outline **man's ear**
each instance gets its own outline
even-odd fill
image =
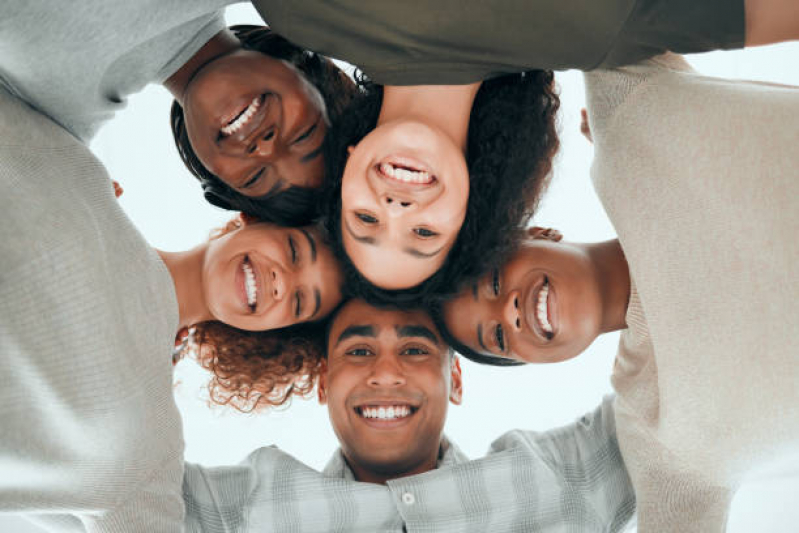
[[[462,376],[459,356],[453,353],[452,356],[452,360],[450,365],[451,375],[451,383],[449,399],[452,404],[459,405],[462,403]]]
[[[534,239],[540,239],[549,240],[553,242],[560,242],[563,237],[561,233],[557,230],[550,228],[545,228],[537,226],[527,228],[528,235]]]
[[[319,370],[319,374],[317,384],[317,389],[318,401],[320,405],[327,405],[327,360],[323,358],[320,363]]]

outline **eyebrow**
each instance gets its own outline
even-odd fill
[[[321,305],[321,297],[320,290],[317,288],[314,289],[315,304],[315,308],[311,316],[311,317],[315,317],[318,313],[320,309]]]
[[[423,252],[419,250],[411,248],[404,248],[403,252],[414,257],[424,259],[433,257],[440,253],[443,250],[444,246],[432,252]]]
[[[321,145],[316,149],[301,157],[300,160],[301,163],[305,164],[311,161],[317,157],[322,153],[323,149],[323,145],[319,144]]]
[[[317,251],[316,244],[314,239],[310,233],[304,228],[300,228],[300,230],[305,236],[308,240],[311,252],[311,257],[312,263],[316,263]]]
[[[435,333],[427,327],[422,325],[406,325],[402,326],[394,326],[398,337],[417,337],[424,338],[434,343],[438,344],[439,340]]]
[[[370,337],[376,337],[375,328],[371,325],[351,325],[344,329],[344,330],[339,336],[336,342],[337,345],[349,338],[357,336]]]

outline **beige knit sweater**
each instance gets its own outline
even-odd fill
[[[626,253],[634,286],[612,379],[618,394],[616,412],[619,443],[637,494],[639,531],[724,531],[730,502],[742,476],[753,467],[799,447],[799,167],[799,88],[703,77],[692,70],[682,58],[671,55],[622,69],[586,74],[586,89],[595,149],[592,179]]]

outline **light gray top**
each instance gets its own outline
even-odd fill
[[[119,207],[106,171],[86,147],[65,130],[0,88],[0,283],[0,512],[24,512],[56,531],[169,532],[182,530],[183,506],[181,495],[183,441],[181,419],[173,399],[171,352],[178,323],[178,308],[171,276],[155,251],[148,245]]]
[[[488,532],[527,531],[579,533],[621,531],[636,509],[632,489],[616,443],[612,397],[607,397],[597,409],[568,426],[544,432],[515,430],[498,437],[485,457],[470,461],[456,446],[445,440],[437,469],[422,474],[393,480],[384,485],[356,482],[339,450],[321,473],[274,447],[259,448],[237,466],[209,468],[187,463],[184,484],[187,531],[208,533],[259,532],[325,533],[428,532]]]
[[[237,0],[82,0],[78,2],[64,2],[55,0],[0,1],[0,84],[56,121],[84,142],[88,142],[102,124],[123,108],[127,97],[141,90],[149,83],[160,83],[167,79],[213,36],[225,27],[221,9]],[[168,113],[166,108],[163,112],[166,125]]]
[[[622,334],[612,380],[617,393],[616,416],[620,447],[637,493],[639,531],[724,532],[730,503],[743,475],[752,468],[799,449],[799,247],[799,87],[712,78],[696,73],[680,56],[666,55],[634,66],[586,74],[587,103],[596,151],[591,173],[598,194],[618,234],[635,286],[627,313],[628,329]]]

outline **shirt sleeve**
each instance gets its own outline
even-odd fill
[[[624,529],[635,512],[635,497],[632,485],[618,446],[613,404],[615,396],[607,396],[595,410],[569,425],[544,432],[518,430],[505,435],[491,446],[494,451],[501,447],[517,446],[519,441],[531,448],[568,487],[574,499],[582,503],[582,511],[592,515],[592,523],[601,525],[602,531],[620,531]],[[507,439],[518,441],[513,443]]]

